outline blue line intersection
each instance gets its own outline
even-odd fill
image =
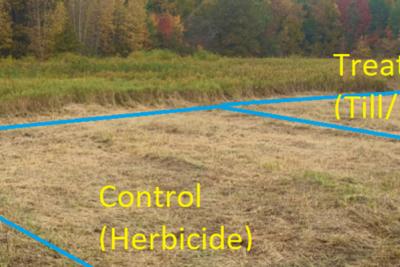
[[[86,123],[95,122],[157,116],[217,110],[221,110],[248,115],[289,122],[302,124],[348,132],[396,140],[400,140],[400,135],[361,128],[352,127],[343,125],[293,117],[241,108],[238,107],[258,105],[269,105],[287,103],[300,103],[318,101],[329,101],[337,99],[339,95],[330,95],[326,96],[314,96],[258,100],[248,101],[223,103],[215,105],[191,107],[187,108],[161,110],[100,116],[50,121],[37,122],[18,124],[4,125],[0,125],[0,131],[6,131],[35,128]],[[92,265],[49,242],[0,215],[0,222],[12,229],[25,235],[33,239],[44,246],[56,252],[77,264],[86,267],[91,267]],[[373,95],[392,96],[400,93],[400,91],[389,91],[385,92],[379,92],[352,94],[346,94],[342,96],[369,96]]]

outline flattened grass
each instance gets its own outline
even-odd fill
[[[387,87],[384,80],[359,78],[355,79],[339,78],[337,61],[329,59],[277,58],[258,59],[252,58],[225,58],[203,52],[190,56],[182,57],[167,51],[153,51],[132,54],[129,58],[90,58],[67,54],[56,57],[44,62],[39,62],[31,58],[21,60],[5,59],[0,60],[0,114],[20,114],[58,109],[69,103],[96,103],[106,105],[158,104],[173,99],[181,99],[193,102],[204,103],[244,98],[271,96],[277,94],[302,93],[310,91],[322,91],[326,92],[383,90]]]

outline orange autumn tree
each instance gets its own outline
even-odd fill
[[[181,47],[183,43],[183,37],[184,27],[179,14],[177,14],[175,5],[174,5],[169,2],[160,0],[152,2],[153,6],[152,11],[154,12],[149,15],[150,25],[150,31],[153,37],[153,46],[163,48],[172,48],[172,49]]]

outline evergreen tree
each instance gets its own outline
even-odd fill
[[[65,24],[64,29],[64,30],[55,36],[55,52],[57,53],[72,52],[78,52],[83,49],[81,49],[81,45],[76,37],[75,33],[74,33],[72,24],[70,23],[68,19],[67,20]]]
[[[263,30],[265,29],[266,20],[265,16],[262,12],[262,2],[257,0],[217,0],[216,3],[209,4],[209,20],[208,24],[212,26],[212,30],[213,32],[208,44],[208,48],[219,53],[230,55],[254,55],[261,54],[262,50],[261,39]]]
[[[23,0],[5,0],[8,2],[10,10],[12,25],[11,23],[12,29],[12,44],[11,55],[17,58],[24,56],[28,53],[28,48],[30,41],[27,29],[29,21],[28,8],[27,1]]]
[[[10,12],[10,8],[8,4],[9,3],[4,0],[0,0],[0,55],[4,56],[10,54],[12,47],[13,44],[12,39],[12,30]]]
[[[371,34],[375,34],[379,36],[379,37],[383,37],[385,35],[385,31],[388,25],[388,22],[390,14],[390,8],[389,3],[385,0],[370,0],[369,3],[372,19],[370,25],[369,31]]]
[[[209,49],[214,39],[217,32],[217,29],[213,23],[213,16],[211,15],[211,11],[214,7],[215,3],[215,0],[211,0],[207,1],[202,1],[200,5],[196,9],[192,11],[191,15],[187,18],[186,23],[185,39],[188,41],[191,46],[198,48],[205,48]]]
[[[73,29],[73,25],[70,16],[68,16],[68,12],[65,4],[63,4],[60,1],[59,4],[58,11],[55,12],[56,19],[58,22],[59,28],[55,31],[54,36],[54,48],[55,52],[78,52],[81,47],[76,35]]]
[[[340,20],[340,13],[335,1],[329,0],[322,1],[312,0],[303,1],[305,12],[305,20],[303,26],[305,37],[302,49],[308,54],[319,56],[328,56],[335,52],[340,46],[342,36]]]
[[[391,11],[389,23],[392,33],[396,39],[399,38],[400,30],[400,0],[395,0]]]

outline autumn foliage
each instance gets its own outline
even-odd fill
[[[281,56],[298,55],[326,57],[337,51],[350,52],[371,51],[371,55],[396,54],[399,46],[400,22],[400,0],[211,0],[47,0],[0,0],[0,56],[8,56],[21,57],[31,55],[41,58],[47,58],[59,52],[73,52],[88,55],[104,56],[117,55],[126,56],[137,50],[160,48],[170,49],[182,53],[189,53],[201,47],[216,53],[238,56]]]

